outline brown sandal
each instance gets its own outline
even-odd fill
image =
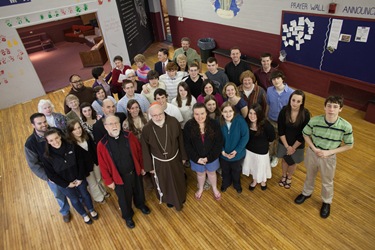
[[[289,189],[291,188],[292,178],[287,178],[286,182],[285,180],[284,188]]]
[[[284,187],[286,183],[286,179],[287,177],[286,176],[282,176],[282,179],[278,182],[279,184],[279,186]]]

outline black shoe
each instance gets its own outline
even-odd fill
[[[173,208],[174,206],[174,205],[167,203],[167,205],[169,208]]]
[[[90,213],[90,214],[93,220],[98,220],[99,216],[99,215],[95,210],[91,212]]]
[[[267,188],[267,184],[264,185],[266,186],[262,186],[261,184],[261,190],[265,191]]]
[[[255,189],[256,185],[255,186],[251,186],[251,183],[249,186],[249,190],[252,191]]]
[[[228,189],[222,186],[220,190],[222,191],[220,192],[224,192]]]
[[[323,218],[327,218],[330,214],[330,204],[326,203],[323,203],[320,211],[320,216]]]
[[[124,220],[126,221],[126,223],[127,227],[131,229],[135,227],[135,224],[133,220],[132,219],[132,218]]]
[[[237,193],[240,194],[242,193],[242,188],[238,189],[236,189]]]
[[[85,223],[89,225],[91,225],[93,222],[89,216],[88,215],[84,217],[83,218]]]
[[[299,195],[298,195],[294,201],[296,204],[300,204],[304,203],[305,200],[311,197],[311,195],[306,196],[302,194],[301,194]]]
[[[151,212],[149,208],[145,205],[144,207],[140,208],[141,212],[146,215],[149,214],[151,213],[149,212]]]
[[[69,211],[68,214],[64,215],[63,216],[63,220],[65,223],[69,223],[71,218],[71,215]]]

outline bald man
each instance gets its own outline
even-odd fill
[[[126,115],[124,113],[120,112],[116,112],[116,108],[115,104],[112,100],[107,98],[103,100],[102,105],[103,116],[101,120],[97,121],[93,126],[93,133],[96,144],[100,141],[107,132],[104,126],[103,120],[106,116],[113,115],[118,116],[122,125],[125,119],[126,119]]]
[[[175,207],[177,211],[181,211],[186,198],[185,169],[183,165],[187,158],[184,147],[183,136],[180,124],[177,119],[165,113],[163,107],[159,104],[153,104],[149,109],[149,115],[151,119],[143,128],[141,140],[142,145],[142,149],[145,171],[149,172],[154,175],[155,182],[157,187],[157,196],[161,202],[167,203],[168,208]]]

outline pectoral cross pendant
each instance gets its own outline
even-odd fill
[[[164,152],[163,154],[166,160],[168,152]]]

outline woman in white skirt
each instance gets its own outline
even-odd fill
[[[261,189],[266,191],[267,187],[267,179],[270,179],[272,176],[271,168],[269,158],[269,144],[275,140],[275,132],[273,127],[268,121],[265,117],[262,108],[258,103],[253,103],[249,108],[248,119],[249,117],[249,129],[250,135],[249,140],[246,146],[246,154],[243,165],[243,174],[248,176],[251,174],[253,177],[253,182],[249,186],[249,190],[253,191],[258,183],[261,183]]]

